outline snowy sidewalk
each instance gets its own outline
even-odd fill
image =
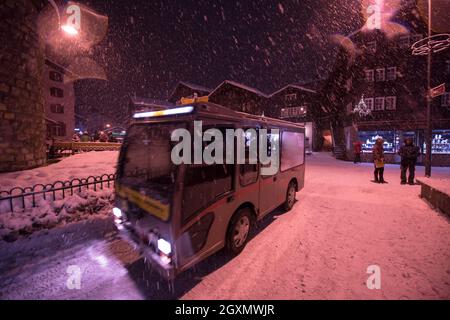
[[[399,166],[387,165],[385,176],[389,184],[381,185],[370,182],[373,177],[373,166],[369,164],[354,164],[333,159],[329,154],[321,153],[307,157],[305,188],[297,194],[298,202],[291,212],[270,217],[273,221],[252,240],[242,254],[204,278],[202,282],[185,295],[185,299],[366,299],[450,299],[450,221],[436,212],[419,198],[420,186],[401,186]],[[369,275],[366,271],[369,265],[378,265],[381,269],[381,290],[369,290],[365,284]],[[450,177],[450,168],[433,168],[434,177]],[[423,168],[419,167],[416,174],[423,175]]]

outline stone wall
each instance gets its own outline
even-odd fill
[[[37,16],[44,1],[34,0],[0,0],[0,40],[0,172],[22,170],[45,164],[46,155],[45,140],[45,120],[41,81],[44,63],[43,46],[37,33]]]

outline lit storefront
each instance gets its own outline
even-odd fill
[[[381,137],[384,141],[384,150],[387,162],[398,163],[400,159],[397,153],[402,145],[403,145],[406,138],[413,138],[414,144],[421,147],[421,153],[424,155],[426,151],[425,138],[425,131],[423,130],[407,131],[394,130],[390,131],[357,131],[357,138],[361,141],[365,160],[370,160],[370,155],[377,139]],[[433,130],[432,139],[432,154],[438,163],[435,164],[440,165],[448,165],[450,162],[450,129],[448,130]],[[423,157],[418,157],[419,164],[423,161]]]

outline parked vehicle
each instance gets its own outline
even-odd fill
[[[224,248],[234,254],[240,253],[248,242],[250,231],[254,222],[260,219],[282,204],[287,211],[294,207],[296,192],[304,187],[305,162],[305,130],[303,126],[285,121],[233,111],[227,108],[210,103],[195,103],[191,105],[159,111],[140,112],[134,115],[136,121],[129,128],[120,152],[116,186],[116,203],[113,212],[116,217],[116,223],[123,236],[136,245],[147,259],[165,278],[170,279],[216,252]],[[202,121],[204,130],[209,128],[228,129],[279,129],[278,133],[270,133],[271,141],[279,141],[280,165],[275,174],[263,176],[261,172],[264,165],[247,163],[201,164],[185,164],[175,165],[171,160],[171,151],[174,145],[170,136],[175,129],[184,128],[193,133],[193,121]],[[249,145],[246,139],[245,150],[247,158]]]

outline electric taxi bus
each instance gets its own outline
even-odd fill
[[[241,253],[247,242],[253,224],[282,204],[287,211],[294,207],[296,192],[304,187],[305,161],[305,126],[285,121],[238,112],[209,102],[181,106],[164,110],[135,113],[133,122],[129,127],[120,152],[115,188],[116,198],[113,210],[116,224],[122,235],[135,246],[146,259],[165,279],[170,279],[223,248],[234,254]],[[202,121],[204,131],[209,128],[226,129],[266,129],[271,132],[271,141],[278,140],[279,164],[277,171],[270,175],[261,175],[263,164],[228,164],[174,164],[171,160],[171,152],[174,145],[170,136],[175,129],[184,128],[190,132],[194,130],[194,121]],[[248,142],[244,147],[248,150]]]

